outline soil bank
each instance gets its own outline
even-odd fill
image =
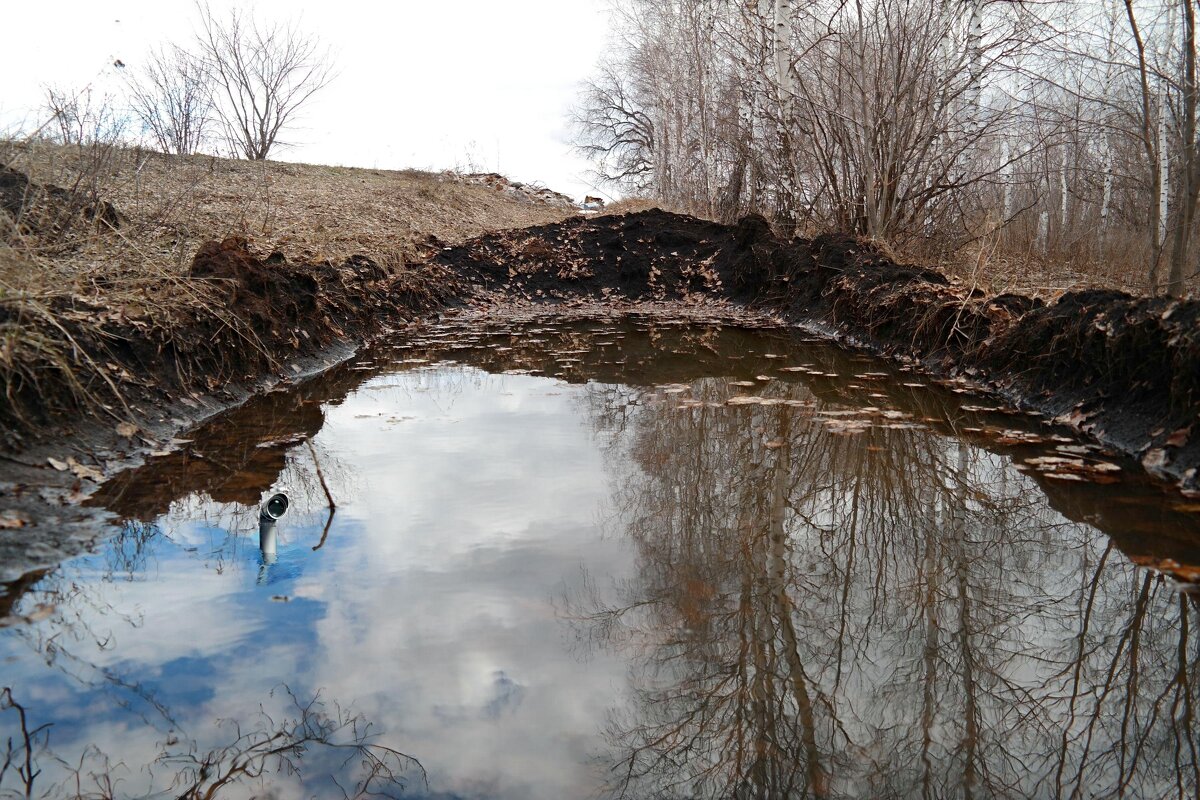
[[[81,319],[73,340],[98,368],[88,391],[113,393],[93,418],[82,422],[78,389],[52,379],[9,388],[18,408],[40,407],[39,418],[8,424],[0,478],[0,563],[22,566],[15,574],[0,574],[0,584],[76,551],[103,529],[78,503],[106,478],[177,445],[179,432],[282,381],[296,381],[341,359],[356,345],[387,329],[455,305],[491,308],[499,315],[516,300],[524,309],[590,306],[612,313],[646,301],[688,308],[716,302],[755,314],[767,313],[922,368],[965,389],[1000,395],[1019,408],[1035,410],[1140,460],[1147,470],[1191,495],[1200,495],[1196,466],[1200,464],[1200,303],[1095,291],[1067,293],[1050,303],[1020,295],[990,296],[953,283],[937,271],[896,263],[874,246],[843,235],[783,241],[761,217],[748,217],[733,227],[652,209],[622,216],[578,217],[548,225],[484,235],[453,247],[429,238],[424,260],[397,271],[358,255],[341,262],[299,263],[238,237],[203,244],[192,261],[188,277],[208,285],[236,326],[203,312],[165,329],[146,330],[114,308],[58,308],[65,325]]]
[[[950,281],[939,271],[894,262],[874,245],[841,234],[786,241],[775,236],[764,218],[751,215],[732,227],[652,209],[631,215],[582,219],[484,236],[438,253],[432,261],[474,284],[480,298],[517,297],[538,302],[565,302],[574,298],[693,301],[716,296],[777,313],[793,323],[817,327],[845,341],[890,357],[919,363],[930,373],[1003,398],[1020,408],[1037,411],[1138,459],[1151,474],[1174,483],[1187,495],[1200,496],[1200,301],[1138,297],[1116,291],[1071,291],[1050,302],[1018,294],[990,295]]]

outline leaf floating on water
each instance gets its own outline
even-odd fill
[[[998,430],[998,435],[995,441],[997,444],[1009,446],[1020,444],[1042,444],[1047,441],[1046,437],[1035,433],[1013,429]]]
[[[1110,484],[1118,481],[1114,474],[1122,471],[1120,465],[1098,461],[1086,461],[1079,457],[1056,456],[1044,456],[1025,459],[1025,464],[1039,470],[1045,477],[1066,481],[1082,481],[1103,484]]]
[[[773,379],[769,376],[765,375],[760,375],[756,376],[756,381],[770,381]]]
[[[30,521],[20,512],[12,510],[7,510],[0,513],[0,529],[16,529],[25,527]]]
[[[56,606],[52,604],[47,604],[43,603],[36,606],[24,619],[27,623],[34,623],[42,621],[51,617],[56,610]]]
[[[104,475],[98,470],[93,467],[79,463],[73,458],[68,458],[67,463],[72,474],[81,479],[87,479],[97,483],[104,482]]]
[[[1087,463],[1079,459],[1060,456],[1043,456],[1025,459],[1025,463],[1038,468],[1051,468],[1063,466],[1085,468]]]
[[[860,434],[869,429],[870,425],[867,421],[859,420],[828,419],[824,421],[826,428],[832,433],[836,435],[853,435]]]

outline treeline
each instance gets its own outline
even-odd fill
[[[583,96],[577,119],[581,148],[592,156],[602,179],[701,215],[728,220],[751,211],[763,213],[786,230],[805,231],[836,228],[931,254],[998,252],[1083,266],[1121,263],[1127,282],[1180,296],[1197,273],[1193,239],[1199,182],[1194,6],[1190,0],[1055,0],[1034,4],[981,0],[699,0],[617,0],[618,33],[608,58]]]

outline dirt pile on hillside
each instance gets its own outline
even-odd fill
[[[451,176],[469,185],[483,186],[496,192],[500,192],[512,198],[526,203],[543,205],[566,210],[578,210],[575,202],[566,195],[537,184],[529,184],[513,180],[497,173],[474,173],[463,175]]]
[[[1179,480],[1187,491],[1200,491],[1200,302],[1136,297],[1120,292],[1070,291],[1051,303],[1019,294],[990,295],[950,281],[938,271],[897,263],[870,243],[839,235],[785,241],[776,237],[762,217],[747,217],[733,227],[655,210],[621,216],[571,219],[561,223],[484,236],[435,255],[434,262],[472,281],[480,298],[513,297],[547,303],[575,297],[686,301],[718,296],[783,313],[793,320],[819,324],[892,356],[918,360],[935,373],[967,379],[1140,457],[1150,471]]]
[[[684,300],[690,295],[722,295],[724,282],[718,257],[728,249],[728,229],[718,224],[656,211],[621,216],[569,219],[560,223],[485,235],[437,253],[433,261],[472,281],[478,290],[526,299],[554,300],[584,296],[595,298],[621,296],[635,300]]]
[[[7,213],[15,230],[4,235],[34,236],[50,240],[59,239],[73,227],[80,225],[96,226],[102,229],[120,227],[123,218],[113,204],[82,190],[65,188],[49,183],[36,183],[25,173],[0,162],[0,210]]]

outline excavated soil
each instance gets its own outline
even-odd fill
[[[938,271],[894,262],[872,244],[839,234],[787,241],[775,237],[765,219],[751,215],[732,227],[653,209],[624,216],[572,219],[558,224],[488,235],[436,254],[433,262],[473,282],[480,298],[515,297],[544,303],[575,298],[695,302],[717,296],[778,313],[794,323],[816,324],[846,339],[896,358],[917,361],[933,373],[997,393],[1024,408],[1037,410],[1142,460],[1148,472],[1176,481],[1186,493],[1200,493],[1197,471],[1200,456],[1200,302],[1138,297],[1115,291],[1070,291],[1051,303],[1018,294],[992,296],[953,283]]]

